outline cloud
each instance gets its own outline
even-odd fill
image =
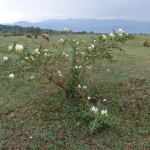
[[[150,15],[149,17],[150,11],[149,7],[150,5],[150,1],[148,0],[115,0],[93,0],[95,1],[87,0],[78,0],[74,1],[68,0],[42,0],[44,1],[38,0],[27,0],[23,1],[19,0],[13,0],[13,2],[9,0],[0,0],[0,19],[1,17],[0,23],[7,23],[19,21],[25,21],[36,22],[48,19],[58,19],[79,18],[100,19],[122,19],[131,20],[146,21],[150,21]]]

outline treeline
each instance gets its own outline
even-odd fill
[[[26,34],[33,34],[31,35],[38,34],[46,33],[49,34],[61,34],[61,31],[54,30],[50,29],[42,29],[38,27],[36,27],[36,28],[32,26],[30,27],[25,27],[14,25],[15,26],[5,25],[1,25],[0,23],[0,35],[5,36],[20,36]],[[75,32],[72,31],[69,33],[74,34],[88,34],[86,33],[88,32],[84,31],[79,32],[81,31]],[[93,34],[93,31],[91,31],[90,34]]]
[[[5,25],[0,25],[0,31],[1,35],[6,36],[17,36],[27,34],[34,34],[32,35],[36,34],[40,34],[44,33],[51,34],[57,34],[61,32],[59,31],[48,29],[41,29],[38,27],[36,27],[36,28],[32,26],[30,27],[25,27],[14,25],[15,26]]]

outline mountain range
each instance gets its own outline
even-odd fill
[[[44,20],[40,22],[35,22],[35,23],[24,21],[14,22],[16,23],[10,24],[6,24],[11,26],[16,25],[24,27],[32,27],[30,26],[38,27],[42,29],[50,29],[54,30],[61,31],[65,28],[67,28],[75,32],[80,31],[84,31],[88,32],[92,31],[95,33],[110,33],[114,31],[112,30],[118,31],[118,29],[122,29],[126,32],[124,33],[144,33],[149,34],[150,32],[150,21],[145,21],[141,22],[132,20],[126,20],[120,19],[108,20],[88,19],[66,19],[62,20],[58,19],[50,19],[48,20]]]

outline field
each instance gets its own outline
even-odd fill
[[[113,57],[113,61],[111,62],[105,59],[99,60],[92,66],[93,70],[84,81],[87,86],[87,90],[92,98],[89,103],[95,106],[99,100],[104,108],[113,114],[123,118],[115,128],[107,127],[100,128],[96,133],[90,134],[88,121],[83,116],[86,110],[87,112],[86,102],[77,98],[73,101],[66,97],[64,92],[59,88],[48,82],[49,81],[36,72],[27,72],[24,78],[16,78],[12,80],[6,77],[11,73],[11,68],[7,68],[4,70],[0,64],[0,68],[0,133],[0,150],[49,150],[57,150],[105,150],[150,150],[150,120],[149,116],[150,112],[150,47],[144,47],[143,44],[146,40],[150,41],[150,35],[136,35],[135,39],[130,39],[124,44],[118,44],[124,50],[120,52],[118,49],[114,49],[110,52]],[[28,49],[32,52],[41,46],[41,36],[36,39],[27,39],[25,36],[5,37],[0,36],[0,50],[7,50],[8,46],[14,41],[19,44],[23,45],[28,44]],[[65,39],[66,35],[54,35],[49,37],[49,42],[43,40],[42,47],[43,49],[47,49],[53,52],[60,53],[52,44],[57,44],[59,39]],[[97,40],[98,35],[93,35],[88,34],[84,35],[76,35],[75,39],[79,40],[83,39],[90,45],[93,40]],[[0,63],[4,63],[2,59],[6,55],[15,59],[15,56],[0,53],[1,58]],[[70,56],[72,51],[68,45],[66,51]],[[30,79],[30,76],[35,76],[34,80]],[[103,101],[105,99],[108,101]]]

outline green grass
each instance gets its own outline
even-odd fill
[[[24,78],[15,77],[12,81],[6,77],[13,71],[9,68],[4,70],[1,66],[0,79],[0,143],[0,149],[5,150],[29,149],[42,150],[52,149],[81,150],[97,150],[101,149],[108,150],[118,150],[125,149],[146,150],[150,149],[150,128],[149,115],[150,99],[149,95],[150,87],[150,71],[149,67],[150,63],[150,47],[144,47],[143,44],[146,40],[150,39],[150,35],[137,35],[135,39],[127,41],[126,44],[121,45],[124,51],[120,52],[115,48],[111,53],[115,60],[116,61],[110,62],[103,60],[99,61],[92,66],[93,70],[91,74],[86,78],[84,80],[85,85],[87,85],[89,94],[92,98],[90,102],[92,105],[96,105],[98,101],[110,112],[117,115],[123,119],[118,125],[116,129],[106,127],[99,129],[97,133],[90,134],[87,119],[81,116],[89,110],[85,102],[78,98],[73,100],[66,97],[64,92],[50,83],[44,78],[36,72],[25,73]],[[41,36],[36,40],[28,39],[24,36],[14,37],[0,37],[0,49],[4,50],[14,41],[19,44],[23,45],[28,44],[28,49],[31,51],[40,46],[41,40]],[[58,52],[51,43],[56,44],[59,39],[65,38],[65,35],[50,36],[50,42],[43,41],[43,48],[49,49],[53,52]],[[76,37],[80,42],[82,38],[90,45],[92,40],[97,38],[97,35],[77,35]],[[32,80],[29,78],[32,74],[36,77]],[[71,53],[69,47],[67,47],[66,52]],[[0,54],[2,64],[2,58],[7,55]],[[103,102],[103,99],[107,99],[107,102]],[[108,68],[111,71],[107,71]]]

